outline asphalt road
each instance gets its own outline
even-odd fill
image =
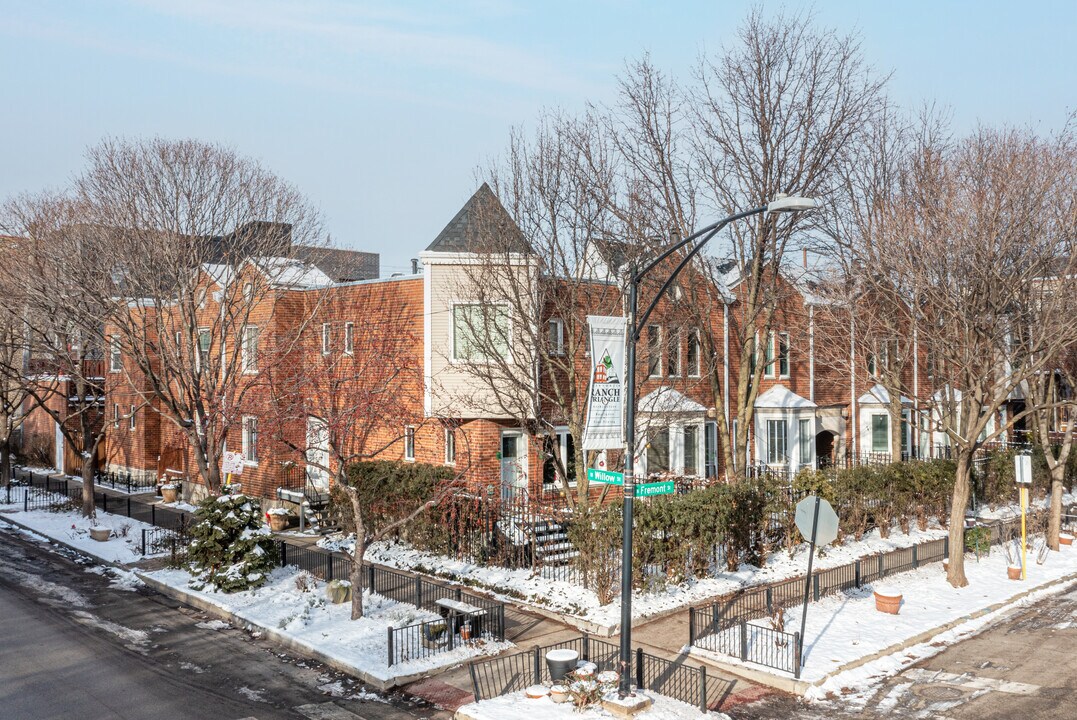
[[[77,718],[81,720],[220,720],[296,718],[335,720],[402,720],[412,718],[448,718],[451,714],[401,696],[375,697],[364,694],[360,683],[316,663],[284,653],[245,630],[233,628],[142,587],[69,551],[26,536],[4,522],[0,514],[0,716],[6,720],[36,720]]]
[[[1063,591],[1017,611],[980,634],[949,647],[865,693],[851,693],[820,704],[808,704],[786,695],[772,694],[759,701],[728,711],[735,718],[781,719],[874,718],[949,720],[1053,720],[1077,718],[1077,582]]]

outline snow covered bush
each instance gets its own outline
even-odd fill
[[[197,590],[208,588],[225,592],[236,592],[261,586],[277,561],[276,546],[268,529],[264,526],[258,502],[243,495],[223,495],[204,499],[195,515],[195,522],[189,531],[193,539],[188,549],[189,570],[192,574],[191,587]]]

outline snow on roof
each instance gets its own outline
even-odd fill
[[[888,390],[880,384],[876,384],[867,392],[858,398],[858,404],[865,405],[887,405],[890,401]],[[902,404],[912,404],[912,400],[905,396],[901,396],[901,400]]]
[[[640,399],[639,404],[639,412],[646,413],[702,413],[707,410],[703,405],[692,400],[673,388],[666,386],[662,386]]]
[[[778,384],[772,387],[757,398],[754,404],[755,408],[777,408],[788,409],[811,408],[818,407],[815,403],[793,392],[783,385]]]
[[[312,263],[307,263],[294,259],[279,257],[260,257],[252,261],[266,276],[273,285],[279,287],[304,288],[329,286],[333,284],[332,279]]]
[[[935,402],[946,402],[950,400],[951,393],[954,402],[961,402],[962,398],[962,392],[958,389],[952,389],[945,387],[937,391],[932,397]]]

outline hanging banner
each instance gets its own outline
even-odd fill
[[[620,449],[624,447],[623,423],[626,325],[625,317],[588,316],[592,365],[588,397],[587,417],[583,446],[583,450]]]

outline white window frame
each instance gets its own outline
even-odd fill
[[[568,455],[568,439],[570,435],[568,426],[559,426],[554,428],[554,434],[560,455],[563,461],[566,465],[566,473],[568,473],[567,463]],[[567,485],[571,488],[577,486],[577,480],[574,472],[567,479]],[[543,473],[543,483],[546,488],[559,486],[556,480],[552,483],[547,483]],[[574,441],[573,446],[574,450],[577,450],[576,446]],[[578,453],[575,461],[579,461]],[[545,466],[543,462],[543,471]]]
[[[410,462],[415,462],[415,427],[411,425],[407,425],[404,429],[404,460]]]
[[[260,336],[260,331],[258,326],[254,325],[244,325],[241,330],[241,342],[240,353],[242,372],[246,375],[253,375],[258,373],[258,347]],[[253,347],[252,348],[251,337],[252,330],[254,337]]]
[[[344,355],[354,355],[354,322],[346,322],[344,330],[344,349],[343,351]]]
[[[665,361],[665,352],[663,352],[663,330],[661,325],[655,324],[649,324],[646,328],[646,340],[647,356],[646,358],[648,378],[659,378],[663,377],[663,368]],[[655,332],[655,340],[652,344],[652,328]],[[657,358],[657,362],[654,362],[654,358]]]
[[[798,464],[801,466],[810,466],[812,463],[814,433],[813,430],[813,420],[809,418],[798,418]]]
[[[444,430],[444,443],[445,447],[444,460],[444,464],[452,466],[456,465],[456,439],[455,428],[447,427]]]
[[[514,334],[511,308],[508,302],[496,302],[486,303],[478,301],[455,301],[450,304],[449,327],[449,342],[451,362],[463,364],[492,364],[504,361],[512,362],[513,354],[512,347]],[[505,337],[506,343],[505,354],[502,358],[482,356],[476,353],[473,357],[463,357],[458,354],[457,342],[456,313],[458,308],[477,307],[504,308],[506,322]]]
[[[697,327],[688,332],[688,341],[686,349],[686,358],[688,378],[697,378],[701,377],[702,357],[702,348],[700,332]],[[694,365],[691,359],[691,349],[694,344],[695,348],[695,360]]]
[[[199,327],[197,330],[196,340],[195,359],[196,370],[201,370],[203,359],[203,353],[208,354],[212,348],[212,338],[211,329],[204,327]],[[202,339],[204,336],[208,341],[205,348],[202,347]]]
[[[259,439],[258,422],[258,417],[247,415],[242,417],[242,434],[241,432],[242,453],[244,465],[256,467],[258,464],[258,443]],[[254,428],[253,437],[253,444],[251,429],[252,423]]]
[[[764,425],[766,432],[765,445],[767,465],[772,466],[785,467],[789,462],[788,448],[789,450],[788,424],[785,418],[764,418]],[[778,433],[774,433],[773,429],[781,427],[782,448],[778,447],[776,440]]]
[[[871,446],[870,453],[892,453],[892,449],[890,446],[891,435],[890,434],[890,418],[889,413],[883,412],[872,412],[869,416],[869,422],[868,427]],[[876,449],[875,442],[875,418],[880,417],[885,421],[885,448],[880,450]]]
[[[130,411],[129,418],[129,430],[135,430],[137,426],[137,410],[136,405],[132,404],[129,407]]]
[[[119,404],[115,402],[113,406],[114,411],[113,416],[113,427],[118,430],[120,426],[120,417]]]
[[[564,321],[560,318],[555,317],[549,319],[547,326],[548,332],[548,338],[550,342],[550,356],[562,356],[565,354],[564,343]]]
[[[689,422],[684,424],[681,428],[681,442],[680,453],[682,468],[682,475],[690,477],[702,477],[705,473],[705,461],[703,457],[705,450],[704,423]],[[695,461],[690,468],[687,462],[687,438],[691,430],[695,436]],[[702,473],[700,467],[703,467]]]
[[[322,354],[324,356],[328,356],[331,351],[331,323],[323,323],[321,336]]]
[[[776,337],[775,358],[777,377],[781,379],[788,379],[791,374],[791,344],[789,332],[777,332]],[[783,359],[782,350],[783,344],[785,349],[784,358],[785,367],[783,373],[782,366]]]
[[[123,369],[123,361],[119,338],[115,336],[110,336],[110,344],[109,369],[110,373],[120,373]]]
[[[669,329],[669,339],[665,354],[666,369],[667,377],[673,378],[677,378],[681,377],[683,369],[682,361],[681,344],[682,335],[681,328],[672,325]]]

